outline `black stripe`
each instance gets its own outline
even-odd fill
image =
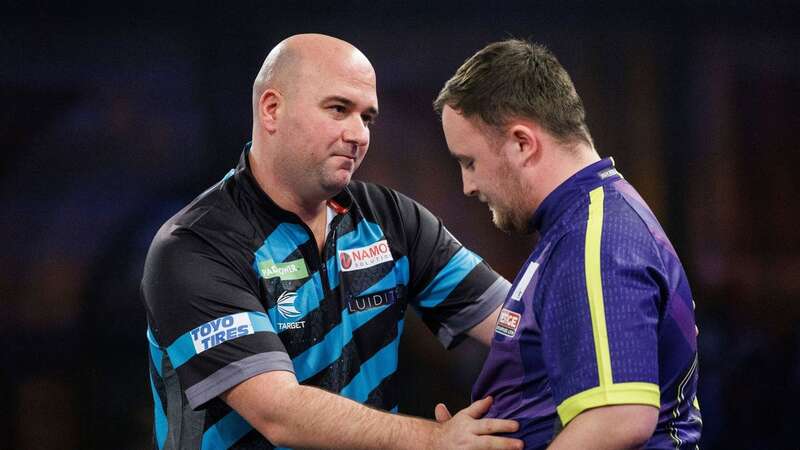
[[[220,369],[231,363],[259,353],[274,351],[285,351],[285,347],[276,334],[269,332],[260,332],[238,338],[229,342],[223,343],[192,357],[184,364],[176,368],[182,384],[186,389],[205,379]]]
[[[343,311],[347,308],[348,301],[353,297],[358,295],[382,279],[394,270],[395,262],[388,262],[370,268],[340,274],[339,284],[335,293],[331,296],[322,300],[317,308],[307,314],[303,319],[308,327],[313,325],[313,329],[305,331],[311,335],[304,335],[302,339],[296,341],[288,340],[285,344],[291,359],[304,352],[319,342],[333,329],[341,323]],[[285,335],[294,331],[286,331],[280,336],[286,340]],[[405,303],[404,297],[401,301]]]
[[[231,450],[271,450],[276,448],[256,430],[252,430],[229,448]]]
[[[396,303],[387,307],[380,313],[354,331],[352,340],[345,345],[339,358],[320,372],[303,382],[305,384],[317,386],[333,392],[338,392],[345,386],[359,373],[362,364],[391,342],[397,337],[397,322],[402,318],[405,311],[404,303]]]
[[[203,428],[203,433],[216,424],[230,413],[232,410],[228,405],[219,398],[216,398],[206,403],[202,412],[204,413]]]
[[[155,388],[155,392],[161,404],[163,412],[167,418],[168,426],[171,426],[168,415],[168,408],[167,395],[163,379],[158,373],[150,355],[149,354],[148,359],[149,364],[148,368],[151,379]],[[154,419],[152,430],[152,448],[157,449],[156,435],[155,430],[155,421]],[[166,358],[166,355],[162,355],[162,360]],[[153,402],[155,402],[156,398],[153,398]],[[168,427],[165,431],[169,432]]]
[[[166,414],[167,405],[165,386],[162,377],[158,373],[152,359],[148,358],[149,364],[149,370],[151,378],[155,387],[155,391],[159,398]]]
[[[396,380],[398,377],[398,372],[396,371],[387,377],[374,389],[370,393],[365,403],[367,405],[387,410],[390,410],[397,406],[399,398],[398,393],[398,384]]]
[[[435,335],[443,322],[447,323],[449,318],[460,312],[468,305],[475,302],[497,279],[498,275],[483,261],[472,269],[438,306],[432,309],[420,309],[422,313],[422,318],[424,322]]]

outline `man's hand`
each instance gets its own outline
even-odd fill
[[[435,418],[437,422],[442,423],[446,422],[452,418],[452,416],[445,404],[441,403],[438,403],[435,408]]]
[[[522,441],[515,439],[493,436],[493,434],[514,432],[518,430],[518,423],[512,420],[496,419],[481,419],[489,409],[493,398],[489,397],[476,401],[466,408],[460,411],[453,417],[444,404],[437,404],[435,411],[436,420],[441,426],[433,436],[431,448],[438,449],[483,449],[522,450],[524,445]]]

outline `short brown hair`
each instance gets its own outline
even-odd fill
[[[541,45],[518,39],[509,39],[490,44],[469,58],[447,82],[434,102],[434,109],[440,116],[445,105],[449,106],[467,117],[478,116],[482,121],[496,129],[502,130],[512,117],[532,118],[558,139],[565,142],[582,141],[592,146],[591,136],[585,121],[585,109],[569,75],[550,51]]]

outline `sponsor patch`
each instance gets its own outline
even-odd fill
[[[299,259],[281,263],[276,263],[269,259],[270,260],[259,262],[258,266],[261,276],[266,279],[278,277],[282,280],[296,280],[306,278],[308,277],[308,271],[304,259]]]
[[[387,290],[365,295],[351,297],[348,302],[348,309],[350,313],[356,313],[366,311],[375,308],[390,305],[395,303],[399,295],[400,287],[392,288]]]
[[[502,309],[499,316],[496,326],[496,332],[509,337],[514,337],[520,322],[521,316],[520,314],[506,309]]]
[[[219,318],[204,324],[194,329],[190,332],[194,347],[197,354],[201,353],[222,343],[240,337],[252,334],[255,332],[248,313],[244,312]]]
[[[299,318],[302,314],[295,306],[295,301],[298,293],[290,291],[285,291],[277,298],[277,310],[282,317],[289,320]],[[295,321],[291,322],[277,322],[278,328],[281,331],[289,329],[300,329],[305,328],[305,321]]]
[[[598,176],[603,180],[612,176],[617,175],[618,175],[618,171],[614,168],[613,167],[598,173]]]
[[[301,316],[301,312],[295,308],[295,301],[297,296],[296,292],[284,291],[279,297],[277,301],[277,308],[279,313],[284,317],[290,319],[296,318]]]
[[[338,251],[340,270],[343,272],[365,269],[379,264],[385,262],[394,260],[386,240],[382,240],[370,245],[360,248]]]
[[[525,272],[514,289],[514,290],[511,296],[511,300],[519,301],[527,288],[532,278],[539,266],[539,264],[535,262],[531,262],[527,267]]]

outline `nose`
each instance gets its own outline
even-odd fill
[[[463,190],[464,195],[469,197],[477,195],[477,188],[471,178],[469,174],[462,168],[461,173],[462,178]]]
[[[354,117],[348,119],[342,134],[342,139],[347,143],[356,145],[358,147],[366,147],[369,143],[370,134],[368,126],[364,122],[358,115],[354,115]]]

